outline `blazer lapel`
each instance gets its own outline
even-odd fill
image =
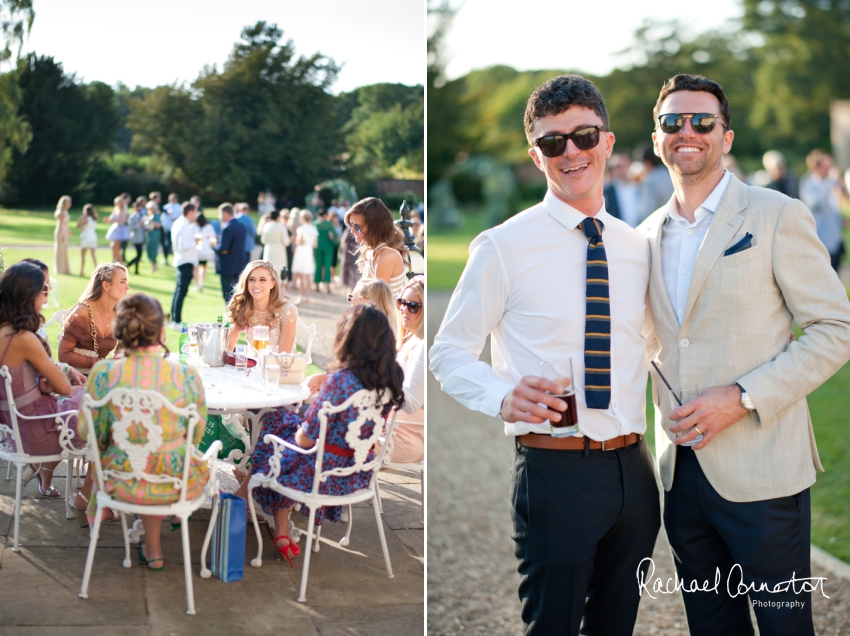
[[[672,330],[678,333],[679,325],[663,278],[661,244],[664,227],[667,218],[665,205],[665,212],[658,217],[656,226],[649,236],[651,253],[650,284],[649,282],[651,298],[655,298],[656,302],[653,307],[653,314],[666,320]]]
[[[698,253],[695,261],[684,314],[683,324],[687,319],[712,269],[742,224],[745,217],[739,213],[747,207],[747,186],[742,183],[733,175],[721,200],[705,238],[704,242]]]

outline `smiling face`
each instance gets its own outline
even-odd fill
[[[273,275],[265,267],[256,267],[250,272],[246,281],[247,292],[251,297],[253,301],[264,300],[268,301],[271,291],[275,286],[275,281]]]
[[[353,213],[349,215],[349,224],[356,242],[359,244],[364,241],[366,231],[365,222],[362,214]]]
[[[655,152],[669,169],[674,180],[690,183],[700,182],[705,179],[718,179],[723,172],[722,157],[731,150],[734,133],[721,124],[719,119],[711,132],[703,134],[698,133],[693,130],[691,118],[685,118],[685,123],[678,132],[668,134],[656,129],[652,136]],[[661,105],[660,113],[711,113],[720,116],[721,112],[719,100],[712,94],[702,91],[677,91],[669,95]]]
[[[597,146],[588,150],[582,150],[576,147],[572,139],[568,140],[564,153],[556,157],[545,157],[536,145],[529,148],[529,153],[537,166],[546,176],[548,187],[556,197],[576,209],[590,216],[595,215],[602,206],[605,169],[607,158],[611,156],[615,139],[612,132],[600,131],[600,140]],[[532,129],[532,135],[534,139],[553,134],[567,134],[588,126],[605,125],[601,117],[592,110],[582,106],[574,106],[556,115],[549,115],[535,120]]]
[[[408,332],[417,332],[419,324],[422,319],[423,312],[421,307],[416,314],[411,313],[407,306],[402,305],[400,312],[401,320],[403,329]],[[420,303],[422,302],[420,295],[414,288],[408,287],[403,292],[401,297],[405,300]]]

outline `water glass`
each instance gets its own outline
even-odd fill
[[[235,364],[237,371],[241,374],[247,374],[247,350],[246,345],[236,345],[234,357],[235,357]]]
[[[280,379],[280,364],[265,364],[265,389],[267,394],[273,395],[277,392]]]

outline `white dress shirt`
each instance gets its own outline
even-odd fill
[[[731,173],[726,171],[719,183],[694,214],[695,220],[692,224],[679,214],[675,194],[671,197],[667,207],[667,219],[663,230],[661,246],[662,268],[665,285],[680,326],[682,325],[695,260],[701,248],[718,206],[731,178]]]
[[[540,361],[567,356],[572,357],[580,433],[600,442],[628,433],[645,433],[645,396],[647,373],[642,333],[649,268],[649,247],[645,237],[601,208],[596,216],[604,225],[603,237],[608,262],[611,317],[611,402],[608,409],[587,409],[584,394],[584,347],[586,304],[586,258],[588,241],[578,226],[586,216],[555,197],[550,190],[542,202],[478,236],[470,245],[470,258],[450,302],[447,312],[430,352],[432,370],[446,392],[468,408],[496,417],[507,394],[523,376],[541,376]],[[549,424],[505,423],[505,434],[550,433]],[[487,335],[491,334],[492,367],[478,359]]]
[[[181,216],[178,220],[174,222],[171,232],[173,255],[173,266],[176,268],[185,264],[190,263],[196,266],[198,265],[198,251],[193,229],[195,226],[189,222],[186,216]]]

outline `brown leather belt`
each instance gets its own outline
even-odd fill
[[[587,438],[583,437],[572,437],[556,438],[549,435],[529,433],[517,437],[518,443],[524,447],[555,450],[565,450],[584,451]],[[589,439],[588,449],[593,450],[609,451],[624,448],[640,442],[645,436],[633,433],[628,435],[621,436],[600,442]]]

